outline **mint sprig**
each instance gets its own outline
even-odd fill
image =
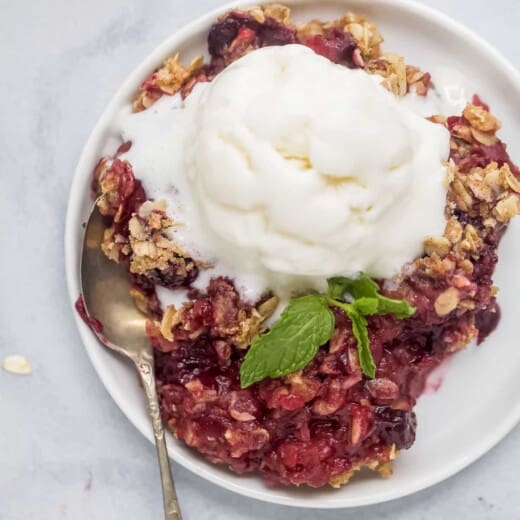
[[[352,323],[352,330],[357,342],[360,364],[363,374],[371,378],[375,378],[376,368],[370,349],[366,316],[389,314],[394,314],[399,320],[412,316],[415,312],[415,308],[411,307],[406,300],[395,300],[379,294],[379,286],[370,278],[363,274],[358,279],[352,279],[341,277],[336,277],[328,280],[328,289],[327,300],[330,305],[338,307],[345,311]],[[353,300],[350,304],[339,300],[344,299],[345,294],[349,294]]]
[[[371,378],[375,377],[376,368],[371,351],[366,316],[392,314],[401,320],[415,314],[415,309],[405,300],[395,300],[379,294],[379,286],[365,274],[356,279],[337,277],[328,279],[328,290],[326,294],[312,294],[291,300],[277,321],[268,332],[256,337],[246,355],[240,369],[241,387],[245,388],[268,377],[274,378],[289,374],[305,367],[315,356],[319,348],[330,339],[334,331],[334,315],[330,309],[330,305],[344,310],[351,321],[353,334],[357,342],[360,364],[363,374]]]
[[[415,310],[406,300],[396,300],[383,296],[379,294],[379,286],[370,278],[363,274],[358,279],[351,279],[343,277],[336,277],[328,279],[328,296],[337,299],[343,299],[346,292],[351,295],[359,309],[366,309],[366,312],[362,312],[363,315],[388,314],[394,314],[397,318],[402,319],[409,317],[414,314]]]
[[[254,339],[240,368],[241,387],[245,388],[256,382],[269,377],[274,378],[294,372],[307,365],[315,356],[320,346],[326,343],[332,335],[334,330],[334,317],[324,296],[311,294],[303,297],[292,299],[282,313],[279,319],[268,332]]]

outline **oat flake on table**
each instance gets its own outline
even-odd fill
[[[31,371],[31,367],[29,363],[25,357],[21,355],[10,355],[5,358],[2,362],[2,368],[6,371],[14,374],[23,375],[28,375]]]

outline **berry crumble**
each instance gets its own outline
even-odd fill
[[[481,344],[501,319],[492,277],[498,260],[497,248],[511,218],[520,213],[520,173],[497,134],[501,125],[488,106],[476,94],[460,114],[432,115],[429,120],[449,131],[449,156],[445,164],[445,232],[425,238],[421,255],[403,266],[401,272],[388,279],[375,279],[378,297],[405,302],[415,311],[403,318],[393,313],[371,313],[364,318],[370,355],[375,367],[374,377],[368,377],[360,359],[359,341],[350,315],[340,306],[331,307],[333,333],[304,367],[276,378],[267,377],[246,386],[241,383],[241,368],[254,340],[271,328],[280,297],[271,290],[253,301],[243,298],[231,276],[213,276],[204,290],[193,285],[209,265],[187,253],[168,231],[177,224],[164,200],[151,200],[124,155],[133,145],[124,141],[114,155],[101,157],[93,174],[92,191],[107,222],[102,249],[108,258],[125,266],[132,277],[132,295],[138,308],[148,316],[147,333],[155,351],[155,368],[163,420],[174,435],[215,464],[222,464],[238,474],[259,472],[269,485],[342,486],[361,468],[369,468],[384,477],[391,476],[393,459],[414,444],[417,426],[414,406],[424,389],[427,376],[446,359],[475,340]],[[362,16],[347,12],[341,19],[324,22],[315,19],[299,26],[292,22],[290,9],[278,3],[228,12],[215,21],[208,34],[209,62],[197,57],[186,67],[175,54],[142,83],[132,106],[135,113],[147,111],[163,96],[181,95],[185,100],[199,83],[212,82],[222,71],[245,55],[263,47],[301,44],[338,65],[367,72],[396,97],[413,96],[426,97],[435,87],[435,77],[405,62],[403,57],[382,50],[383,38],[376,27]],[[179,305],[162,306],[156,287],[186,292],[187,300]],[[79,309],[89,325],[93,323],[79,302]]]

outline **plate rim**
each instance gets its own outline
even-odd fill
[[[77,238],[82,231],[79,209],[84,202],[84,180],[81,174],[91,162],[96,143],[110,120],[110,114],[130,88],[135,89],[145,75],[145,71],[155,68],[163,56],[221,14],[233,8],[245,7],[256,3],[248,0],[235,0],[210,11],[182,26],[159,44],[131,71],[104,108],[84,145],[72,179],[67,205],[64,246],[66,279],[70,304],[81,341],[96,372],[106,390],[126,417],[141,434],[153,443],[152,430],[137,417],[130,404],[111,383],[110,372],[97,354],[104,348],[95,338],[88,327],[75,312],[74,304],[79,294],[79,252],[76,248]],[[320,496],[312,501],[277,493],[276,489],[253,490],[222,478],[211,464],[197,458],[195,454],[184,454],[170,446],[170,457],[193,473],[225,489],[247,497],[274,504],[311,509],[338,509],[377,504],[407,496],[439,483],[454,475],[474,462],[494,447],[520,422],[520,401],[517,407],[512,409],[496,429],[485,437],[464,456],[440,471],[418,479],[411,485],[397,490],[391,485],[386,492],[367,497],[341,497],[324,501]],[[417,16],[428,18],[451,32],[456,32],[480,52],[496,62],[520,94],[520,72],[498,51],[484,39],[461,23],[432,7],[409,0],[358,0],[376,7],[380,5],[389,5]],[[315,3],[319,0],[284,0],[287,5]],[[332,3],[348,5],[348,0],[336,0]]]

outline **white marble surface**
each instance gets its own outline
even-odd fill
[[[132,427],[106,393],[87,358],[76,331],[66,293],[63,259],[63,233],[67,197],[72,175],[83,144],[105,104],[131,69],[157,44],[183,23],[220,4],[222,0],[0,0],[0,94],[1,104],[0,129],[0,288],[0,359],[11,353],[24,353],[33,364],[33,373],[25,378],[0,371],[0,520],[111,519],[161,519],[161,503],[153,447]],[[518,479],[520,432],[518,428],[498,446],[471,467],[440,485],[402,500],[348,512],[295,510],[263,504],[233,495],[202,480],[179,467],[174,467],[186,519],[240,519],[303,520],[351,517],[360,520],[382,519],[431,520],[440,518],[513,520],[520,518]],[[426,0],[461,21],[495,44],[515,65],[520,66],[520,40],[517,29],[520,18],[519,0]]]

